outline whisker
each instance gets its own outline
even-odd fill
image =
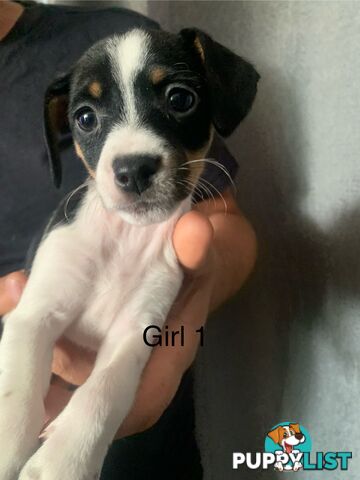
[[[207,191],[203,184],[197,183],[194,188],[194,193],[195,193],[200,196],[202,201],[204,201],[205,200],[204,193],[207,198],[209,196],[209,192],[207,192]],[[194,205],[196,202],[194,198],[194,200]]]
[[[194,181],[186,180],[184,181],[186,181],[188,185],[190,185],[194,193],[198,194],[204,202],[204,199],[205,201],[204,195],[205,193],[206,198],[211,198],[213,197],[212,192],[202,183],[198,181],[196,184]]]
[[[178,183],[187,186],[189,186],[194,189],[194,192],[199,194],[199,186],[201,194],[200,195],[202,200],[204,200],[201,189],[202,188],[209,198],[210,197],[216,204],[216,200],[213,193],[210,188],[204,185],[204,181],[210,187],[215,190],[216,194],[222,199],[224,206],[224,212],[226,216],[228,212],[228,206],[226,201],[224,197],[220,191],[212,183],[207,180],[203,178],[199,178],[196,185],[194,182],[190,182],[189,180],[185,179],[178,181]]]
[[[218,189],[210,182],[203,178],[201,180],[206,182],[208,185],[212,187],[222,200],[224,204],[224,214],[227,215],[228,211],[228,206],[226,201],[224,197]]]
[[[237,188],[227,169],[219,162],[213,159],[194,159],[196,160],[191,160],[184,163],[181,168],[193,163],[203,162],[204,163],[208,163],[213,165],[220,169],[227,177],[229,180],[235,192],[237,191]]]
[[[213,200],[214,204],[216,203],[216,200],[213,194],[213,193],[203,182],[204,179],[198,179],[198,183],[204,190],[207,194],[208,197]]]
[[[180,184],[186,187],[187,188],[189,188],[189,193],[191,193],[193,191],[201,196],[202,200],[204,200],[203,192],[202,191],[199,185],[193,183],[186,179],[182,179],[184,180],[177,180],[176,183]]]
[[[206,195],[206,196],[211,198],[215,201],[214,197],[211,191],[211,189],[210,191],[206,185],[205,186],[201,179],[198,179],[196,183],[193,181],[190,182],[189,180],[186,180],[192,184],[194,188],[194,190],[197,189],[202,193],[203,190]],[[203,201],[204,199],[204,198],[201,194],[202,198]]]
[[[202,193],[204,191],[205,195],[209,198],[213,200],[214,204],[216,204],[216,200],[213,193],[204,183],[205,182],[214,189],[223,200],[225,204],[226,204],[226,203],[223,197],[216,187],[205,179],[201,178],[199,178],[196,183],[192,182],[187,179],[182,179],[182,185],[185,185],[185,181],[186,182],[186,186],[190,186],[193,191],[199,195],[204,202],[204,197]],[[226,206],[225,210],[227,213],[227,204]]]
[[[67,213],[67,209],[70,201],[74,194],[75,194],[79,191],[87,186],[88,184],[87,179],[86,181],[69,193],[64,206],[64,215],[67,221],[68,222],[69,222],[69,218]]]

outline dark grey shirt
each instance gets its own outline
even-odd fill
[[[27,250],[35,233],[39,230],[61,199],[82,182],[86,173],[81,163],[76,157],[70,140],[62,152],[63,166],[63,186],[57,191],[52,185],[47,166],[42,123],[43,100],[46,87],[56,75],[67,71],[89,46],[103,37],[116,33],[120,33],[134,27],[160,28],[156,23],[134,12],[116,8],[90,10],[82,8],[36,5],[28,5],[15,26],[0,44],[0,249],[0,276],[15,270],[23,268]],[[234,177],[236,170],[236,162],[220,140],[216,139],[210,156],[216,158]],[[220,169],[208,164],[203,177],[221,191],[229,185],[229,179]]]

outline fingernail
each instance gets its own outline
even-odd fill
[[[5,285],[6,283],[6,288],[9,294],[14,302],[17,303],[22,295],[23,287],[22,283],[18,280],[14,278],[10,278],[6,280]]]

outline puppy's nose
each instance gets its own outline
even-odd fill
[[[116,184],[121,187],[124,191],[134,193],[140,194],[150,186],[152,178],[159,169],[161,161],[161,157],[156,155],[128,155],[115,158],[113,162],[113,168]]]
[[[303,436],[304,435],[300,433],[296,433],[295,436],[296,439],[298,440],[302,440]]]

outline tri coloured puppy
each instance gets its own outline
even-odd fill
[[[69,198],[61,205],[48,226],[35,256],[29,281],[19,304],[6,320],[0,348],[0,480],[89,480],[98,478],[105,455],[117,429],[131,407],[141,374],[152,349],[143,342],[143,331],[149,325],[162,326],[181,285],[183,276],[172,247],[172,232],[177,219],[190,208],[190,199],[202,171],[214,129],[222,136],[229,136],[248,112],[255,97],[259,76],[251,65],[200,31],[186,28],[177,35],[136,29],[101,41],[86,52],[71,72],[49,87],[45,103],[45,127],[52,172],[56,186],[61,183],[61,167],[57,144],[59,132],[69,125],[74,139],[76,151],[88,170],[89,178],[76,197]],[[49,385],[52,350],[55,342],[62,334],[82,346],[98,351],[95,368],[86,383],[77,390],[66,408],[47,430],[46,440],[40,448],[38,438],[44,422],[44,398]]]
[[[295,447],[301,443],[305,443],[305,436],[301,431],[299,423],[293,424],[279,426],[267,434],[276,444],[281,446],[283,452],[289,455],[291,453],[295,454],[300,452]],[[284,466],[282,462],[276,462],[275,465],[275,469],[280,471],[287,470],[285,471],[292,470],[297,471],[303,468],[302,463],[300,462],[296,462],[292,465],[288,464]]]

